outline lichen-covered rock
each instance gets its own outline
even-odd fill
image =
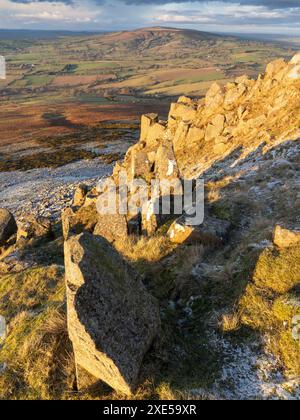
[[[145,355],[160,330],[160,319],[158,305],[156,301],[146,290],[137,276],[105,239],[85,233],[68,240],[65,244],[65,257],[69,336],[73,344],[76,363],[96,378],[106,383],[114,389],[129,396],[135,389],[138,382],[139,372]]]
[[[149,161],[148,156],[147,149],[141,150],[136,149],[138,150],[133,150],[131,156],[131,169],[130,173],[131,179],[144,178],[142,179],[150,180],[153,175],[153,169],[152,171],[153,164]]]
[[[17,225],[14,217],[11,212],[5,209],[0,209],[0,246],[3,246],[9,238],[17,232]]]
[[[102,214],[104,215],[99,214],[97,223],[94,230],[94,235],[101,236],[111,243],[113,243],[117,240],[123,240],[127,238],[128,234],[127,220],[125,215],[123,215],[116,213],[118,214]]]
[[[282,228],[281,226],[277,225],[274,231],[273,241],[275,245],[279,247],[280,248],[287,248],[289,247],[300,243],[300,231],[293,231],[286,229]]]

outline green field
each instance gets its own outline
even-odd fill
[[[227,36],[222,37],[195,31],[182,30],[176,31],[171,29],[167,31],[157,28],[152,30],[141,30],[123,33],[121,32],[103,35],[74,35],[40,39],[40,32],[35,38],[34,34],[27,39],[9,39],[0,41],[0,54],[5,55],[8,63],[8,81],[0,83],[0,95],[4,88],[3,100],[13,100],[20,101],[22,97],[30,102],[52,101],[54,97],[103,104],[103,98],[114,97],[148,97],[152,95],[166,97],[184,94],[193,96],[202,95],[209,82],[217,80],[224,82],[232,80],[238,75],[245,73],[252,77],[256,77],[272,59],[280,57],[289,58],[297,50],[290,44],[253,41]],[[71,76],[83,78],[72,84]],[[64,83],[63,76],[69,76]]]

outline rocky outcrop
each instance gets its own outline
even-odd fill
[[[112,242],[132,232],[152,235],[165,222],[165,218],[153,213],[154,204],[164,192],[154,195],[150,187],[151,182],[157,180],[181,183],[182,180],[199,178],[215,164],[224,160],[237,153],[236,164],[261,147],[264,153],[286,140],[297,140],[300,136],[300,115],[298,106],[300,90],[298,78],[293,76],[298,74],[299,59],[297,54],[291,61],[277,60],[269,64],[264,75],[260,75],[257,80],[251,80],[246,76],[238,77],[235,81],[222,86],[214,83],[207,92],[205,99],[195,100],[181,96],[177,103],[172,104],[167,121],[160,121],[157,114],[147,114],[142,117],[140,141],[129,149],[123,162],[116,165],[112,179],[120,189],[120,174],[125,173],[128,183],[141,180],[149,185],[149,190],[147,200],[142,207],[133,214],[129,210],[127,216],[113,217],[104,214],[97,218],[96,207],[99,191],[87,192],[84,187],[77,189],[73,204],[84,206],[78,209],[73,209],[74,215],[68,210],[68,217],[63,217],[74,233],[80,233],[83,229],[92,232],[97,224],[96,232]],[[190,231],[187,226],[185,233],[180,229],[184,237]],[[128,193],[128,203],[134,193]]]
[[[163,226],[160,232],[166,232],[168,246],[199,242],[203,249],[215,249],[205,257],[212,260],[202,265],[207,277],[207,266],[211,264],[211,277],[216,280],[224,272],[231,246],[254,240],[258,242],[248,244],[245,252],[262,249],[268,241],[274,225],[256,235],[254,216],[263,227],[266,214],[276,220],[284,220],[281,213],[286,203],[275,203],[273,191],[281,184],[282,172],[292,179],[288,196],[291,204],[298,200],[296,184],[298,180],[294,170],[300,162],[293,152],[298,147],[291,144],[300,138],[300,119],[299,100],[300,94],[299,57],[295,56],[289,63],[279,59],[269,64],[264,75],[255,80],[243,76],[224,86],[213,84],[204,99],[197,100],[181,97],[171,108],[167,121],[160,121],[156,114],[149,114],[142,117],[140,141],[128,150],[124,160],[115,166],[112,177],[100,187],[89,192],[80,188],[76,193],[72,207],[63,212],[68,310],[68,327],[76,358],[78,387],[82,388],[98,380],[104,381],[117,391],[130,395],[135,389],[143,360],[159,330],[159,311],[156,301],[151,297],[135,274],[111,246],[121,242],[126,245],[129,234],[153,236]],[[155,208],[161,209],[165,192],[160,184],[158,190],[152,191],[153,181],[170,181],[180,189],[172,188],[171,201],[178,194],[182,200],[184,181],[203,177],[209,180],[206,193],[210,195],[203,223],[192,227],[184,211],[177,213],[170,207],[170,214],[156,214]],[[106,214],[99,211],[99,198],[109,203],[114,200],[114,194],[122,192],[132,181],[146,183],[145,203],[140,208],[120,214]],[[274,235],[274,244],[284,250],[300,243],[299,232],[276,227]],[[129,205],[138,187],[128,191],[125,202]],[[298,282],[297,260],[291,269]],[[240,261],[234,256],[233,268],[238,272]],[[219,253],[221,264],[215,264],[214,253]],[[285,183],[280,190],[286,192],[288,187]],[[114,188],[108,185],[114,180]],[[119,177],[125,174],[126,181]],[[282,143],[288,143],[286,150]]]
[[[91,374],[97,380],[103,381],[119,392],[129,395],[133,392],[137,384],[139,373],[143,359],[159,331],[160,321],[158,305],[154,298],[147,292],[137,276],[110,245],[107,241],[100,237],[86,233],[78,236],[74,236],[65,243],[65,257],[69,336],[73,344],[77,364]]]
[[[1,246],[5,245],[6,241],[13,235],[17,233],[17,225],[14,217],[8,210],[4,209],[0,209],[0,246]]]

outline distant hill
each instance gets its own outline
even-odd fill
[[[1,84],[0,89],[5,89],[5,95],[10,98],[14,95],[37,95],[38,99],[47,102],[49,94],[59,96],[65,101],[65,97],[96,101],[100,98],[111,98],[115,101],[134,101],[138,98],[176,97],[185,94],[196,96],[202,95],[213,80],[225,84],[242,73],[255,78],[264,68],[267,63],[279,57],[289,59],[296,51],[295,47],[289,43],[242,39],[233,35],[217,34],[187,29],[159,27],[150,27],[127,31],[101,33],[54,31],[0,31],[0,55],[5,55],[7,59],[9,78]]]
[[[74,31],[50,30],[43,30],[9,29],[0,29],[0,40],[48,40],[55,39],[60,37],[73,36],[82,36],[99,34],[99,32],[84,32],[86,31],[78,32]],[[102,34],[105,32],[101,32]]]
[[[219,35],[211,33],[194,30],[160,27],[151,27],[128,31],[115,32],[93,37],[94,42],[99,44],[99,46],[107,46],[110,55],[115,52],[142,54],[156,53],[162,55],[162,54],[175,53],[194,50],[194,52],[205,43],[215,43],[223,40],[232,41],[236,39],[231,36]]]

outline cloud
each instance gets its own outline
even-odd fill
[[[236,3],[240,3],[242,5],[250,5],[265,6],[271,9],[281,9],[288,8],[299,7],[299,0],[240,0]],[[164,4],[171,3],[171,1],[165,0],[123,0],[124,3],[129,4]],[[205,3],[214,2],[217,0],[173,0],[172,3],[187,3],[195,1],[196,2],[201,2]],[[234,3],[234,0],[223,0],[224,3]]]
[[[42,1],[20,1],[0,0],[0,27],[8,27],[18,25],[22,26],[46,23],[55,26],[65,24],[75,25],[95,21],[101,12],[99,9],[96,14],[91,8],[86,8],[77,3]]]
[[[241,0],[236,1],[242,5],[250,5],[263,6],[267,7],[271,9],[276,9],[293,8],[300,7],[299,0]],[[181,3],[200,2],[205,3],[214,2],[217,0],[153,0],[119,0],[123,3],[129,5],[159,5],[171,3]],[[12,0],[13,2],[26,4],[34,2],[50,2],[55,3],[59,2],[67,4],[71,4],[75,3],[75,0]],[[95,0],[95,3],[101,5],[105,4],[109,0]],[[234,3],[234,0],[221,0],[225,3]],[[81,2],[84,3],[84,1]]]
[[[187,27],[206,31],[235,32],[265,32],[300,33],[300,0],[0,0],[0,28],[60,29],[83,30],[118,30],[157,25]]]

